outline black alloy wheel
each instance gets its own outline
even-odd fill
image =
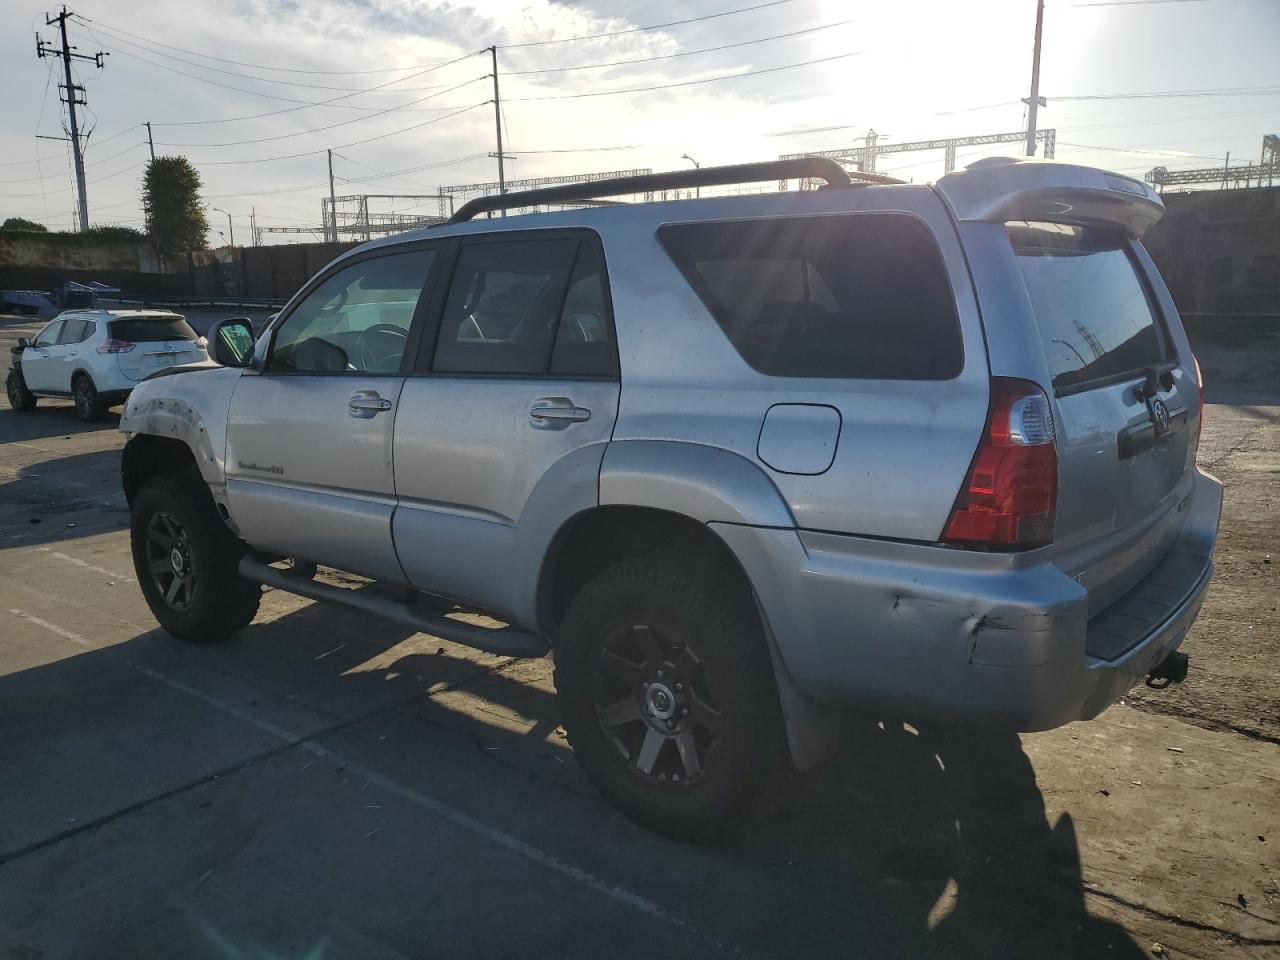
[[[639,776],[675,783],[696,781],[703,773],[708,757],[717,747],[721,722],[702,662],[689,644],[679,645],[664,637],[652,625],[637,623],[618,627],[598,648],[593,699],[602,730]]]
[[[149,520],[146,530],[146,554],[148,571],[157,590],[165,603],[175,611],[184,612],[190,610],[196,596],[198,581],[192,562],[191,546],[187,534],[174,518],[167,512],[157,512]]]

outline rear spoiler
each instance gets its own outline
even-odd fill
[[[950,206],[958,222],[979,221],[1002,223],[1012,221],[1041,221],[1104,226],[1121,229],[1136,239],[1163,216],[1166,207],[1151,186],[1129,177],[1089,167],[1031,159],[987,158],[941,178],[934,187]]]

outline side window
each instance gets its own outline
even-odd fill
[[[399,371],[411,324],[435,252],[429,249],[409,251],[360,261],[341,269],[321,283],[282,321],[275,336],[267,371],[327,373],[344,372],[391,373]]]
[[[40,347],[49,347],[57,344],[64,324],[64,320],[54,320],[39,334],[33,343],[33,346]]]
[[[956,376],[963,368],[963,346],[955,302],[938,246],[927,227],[911,216],[889,213],[664,225],[657,231],[661,243],[744,360],[762,374],[783,377],[942,380]]]
[[[565,299],[553,352],[550,371],[553,375],[572,376],[618,376],[618,367],[606,292],[603,256],[595,243],[582,242]]]
[[[557,330],[581,241],[569,239],[464,243],[448,292],[432,367],[439,372],[514,374],[542,374],[548,371]]]
[[[65,345],[71,345],[80,343],[86,338],[92,326],[92,322],[79,318],[74,318],[66,321],[58,343]]]

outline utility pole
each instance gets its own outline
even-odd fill
[[[498,162],[499,194],[506,194],[503,145],[502,136],[502,126],[496,46],[490,46],[489,50],[491,54],[494,97],[495,119],[497,151],[496,156]],[[502,212],[502,217],[506,216],[505,208]]]
[[[72,52],[75,48],[68,43],[66,23],[68,18],[74,16],[64,5],[60,14],[53,17],[46,16],[46,26],[58,24],[61,40],[61,49],[48,44],[37,34],[37,52],[39,59],[51,55],[60,57],[63,62],[65,83],[58,86],[67,93],[62,101],[68,105],[69,123],[78,195],[80,228],[82,232],[88,230],[88,219],[86,185],[76,106],[86,104],[85,99],[77,99],[77,94],[83,96],[86,90],[81,86],[74,84],[71,69],[71,60],[78,59],[92,61],[100,69],[103,65],[104,52],[87,55]]]
[[[1037,115],[1038,107],[1044,103],[1039,94],[1040,63],[1044,7],[1044,0],[1037,0],[1037,9],[1033,53],[1033,58],[1030,97],[1025,101],[1028,106],[1027,123],[1026,155],[1030,157],[1036,154]]]
[[[155,161],[154,144],[152,136],[151,124],[148,120],[145,124],[147,130],[149,151],[151,160]]]
[[[251,206],[250,220],[252,243],[255,247],[259,245],[259,237],[256,225],[256,208]]]
[[[332,159],[332,149],[327,150],[330,197],[330,207],[328,221],[326,225],[326,236],[333,242],[338,242],[338,236],[336,218],[336,205]]]

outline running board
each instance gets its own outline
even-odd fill
[[[540,659],[550,651],[546,640],[534,633],[512,626],[500,628],[485,628],[448,618],[442,615],[412,610],[407,604],[371,591],[341,588],[298,576],[268,565],[247,555],[239,562],[239,572],[245,579],[315,600],[340,603],[407,626],[417,631],[497,655]]]

